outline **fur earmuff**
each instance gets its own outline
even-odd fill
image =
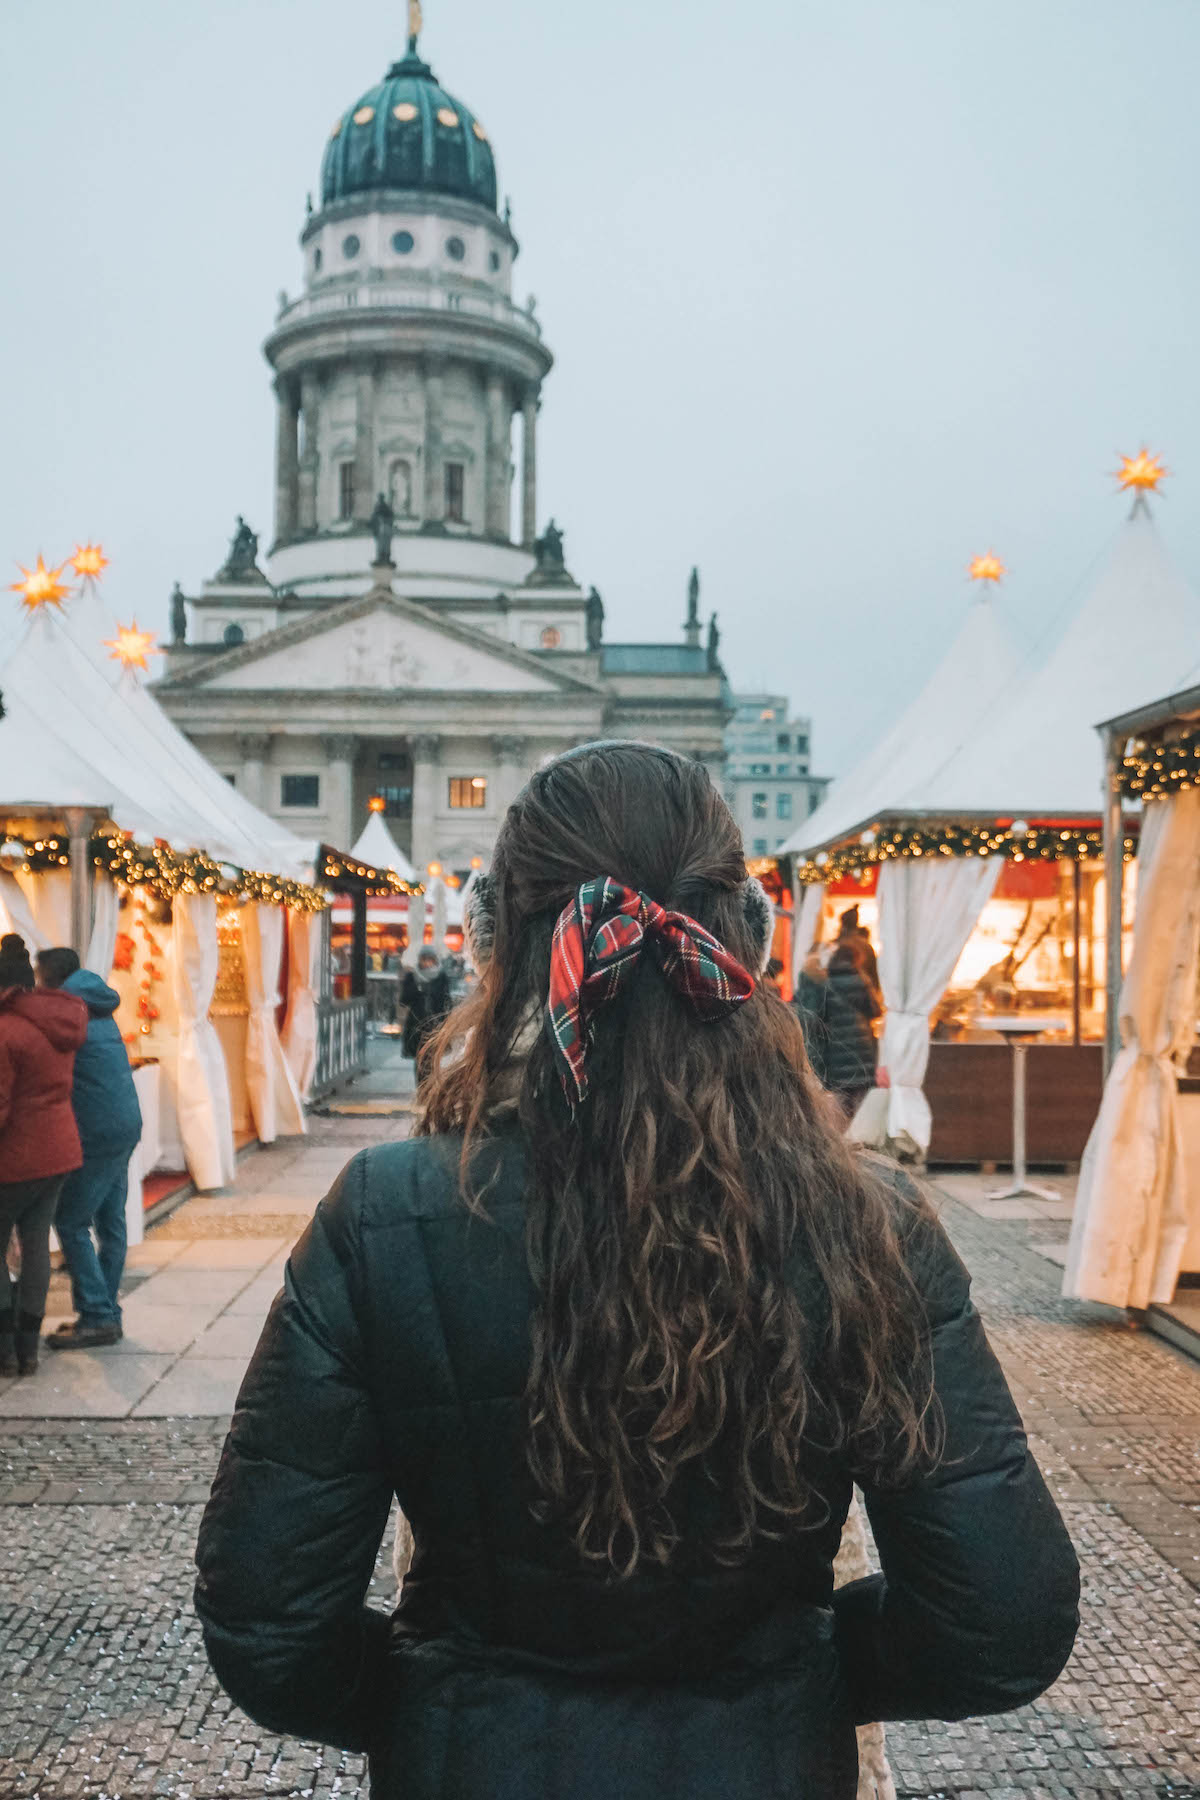
[[[464,952],[475,973],[482,973],[491,958],[494,944],[496,904],[494,884],[491,877],[481,871],[475,871],[469,879],[463,893],[463,918]]]
[[[748,876],[742,887],[743,914],[752,934],[757,957],[757,967],[753,972],[762,977],[770,960],[774,928],[774,909],[769,896],[759,880],[753,876]]]

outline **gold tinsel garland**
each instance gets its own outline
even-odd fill
[[[1080,862],[1098,858],[1103,854],[1103,837],[1099,829],[1032,825],[1021,830],[995,825],[948,824],[892,826],[863,831],[858,841],[797,861],[795,877],[800,885],[837,880],[891,860],[957,856],[1004,857],[1015,862],[1072,860]],[[1124,838],[1124,860],[1132,860],[1136,847],[1135,838]]]

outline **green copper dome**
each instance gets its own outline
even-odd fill
[[[418,55],[413,41],[406,56],[391,67],[384,81],[364,94],[337,122],[324,155],[321,179],[323,205],[385,189],[413,189],[456,196],[496,210],[497,190],[495,164],[486,133],[474,116],[438,84],[430,67]]]

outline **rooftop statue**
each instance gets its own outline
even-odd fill
[[[711,616],[708,630],[707,647],[708,667],[712,670],[716,670],[719,666],[719,654],[720,633],[717,624],[717,615],[715,611]]]
[[[534,549],[539,572],[559,571],[565,569],[564,552],[564,535],[551,518],[542,537],[535,540]]]
[[[185,644],[187,640],[187,617],[185,599],[181,586],[176,581],[170,597],[170,612],[172,644]]]
[[[261,574],[257,567],[258,536],[248,525],[242,516],[238,515],[236,528],[226,561],[218,574],[218,579],[232,581],[251,579],[261,580]]]
[[[593,586],[589,591],[585,605],[587,644],[590,650],[600,649],[602,641],[605,611],[602,599],[597,589]]]
[[[395,526],[395,510],[384,494],[380,491],[368,523],[374,537],[375,550],[374,561],[376,566],[392,566],[391,549]]]

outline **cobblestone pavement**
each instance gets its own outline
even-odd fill
[[[1036,1246],[1044,1225],[973,1209],[959,1198],[946,1200],[946,1220],[975,1277],[977,1298],[1026,1417],[1037,1452],[1076,1539],[1084,1569],[1084,1625],[1075,1657],[1054,1689],[1035,1705],[993,1720],[890,1728],[887,1740],[899,1791],[914,1800],[1118,1800],[1125,1795],[1200,1800],[1200,1367],[1099,1310],[1071,1306],[1057,1298],[1058,1270]],[[365,1794],[362,1758],[278,1740],[252,1726],[221,1694],[208,1671],[190,1602],[192,1550],[201,1507],[224,1431],[223,1416],[38,1417],[0,1415],[0,1800],[284,1800]],[[245,1160],[235,1195],[191,1201],[151,1242],[251,1236],[294,1236],[335,1165],[360,1145],[396,1134],[403,1121],[367,1115],[320,1119],[299,1155],[295,1143]],[[393,1590],[384,1552],[375,1580],[375,1602],[387,1606]],[[284,1192],[278,1176],[289,1156],[293,1188]]]

